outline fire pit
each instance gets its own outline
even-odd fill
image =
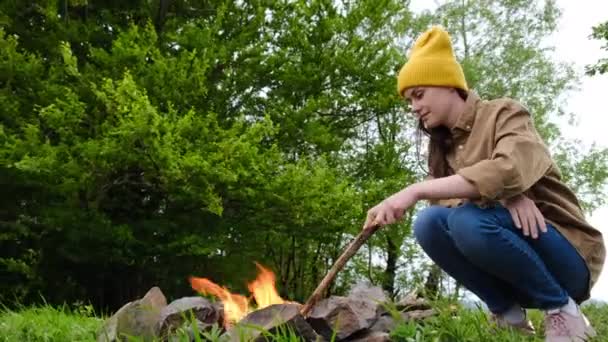
[[[98,334],[97,342],[126,340],[126,336],[138,336],[147,341],[156,340],[172,341],[171,337],[180,332],[189,336],[191,341],[196,341],[196,335],[203,340],[204,333],[214,332],[221,341],[266,341],[269,335],[290,331],[305,341],[364,341],[389,341],[388,337],[398,320],[386,310],[387,298],[380,288],[361,283],[356,285],[347,296],[333,296],[316,302],[303,314],[304,305],[285,300],[279,296],[275,286],[275,277],[272,271],[256,263],[259,272],[257,278],[248,285],[251,297],[236,294],[206,278],[190,277],[190,284],[197,293],[216,298],[216,302],[197,296],[180,298],[168,304],[160,289],[155,286],[142,298],[126,304],[107,320]],[[434,314],[433,310],[422,300],[413,296],[408,296],[397,307],[402,320],[422,319]]]

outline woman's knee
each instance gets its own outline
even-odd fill
[[[419,244],[424,245],[424,244],[432,241],[442,229],[444,229],[446,219],[448,215],[448,208],[440,206],[430,206],[418,212],[413,224],[413,229],[414,235]]]
[[[451,236],[458,247],[465,255],[474,254],[487,248],[485,230],[491,226],[485,224],[484,210],[472,204],[468,204],[454,209],[447,218],[447,224],[449,228]]]

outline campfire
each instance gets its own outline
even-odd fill
[[[227,329],[243,318],[253,310],[250,304],[251,299],[242,295],[232,293],[227,289],[217,284],[206,278],[190,277],[190,283],[193,289],[204,295],[211,295],[217,297],[223,303],[224,315],[224,325]],[[256,265],[259,271],[257,278],[248,284],[248,288],[257,305],[257,309],[261,309],[274,304],[282,304],[286,302],[279,296],[275,286],[275,277],[274,273],[256,262]]]
[[[142,336],[145,340],[157,338],[168,341],[170,336],[184,330],[190,337],[190,341],[201,340],[201,333],[214,328],[223,332],[221,341],[265,341],[264,332],[274,333],[286,328],[294,332],[302,341],[330,341],[334,335],[336,341],[388,341],[389,334],[397,322],[384,305],[388,300],[380,288],[361,283],[356,285],[347,296],[331,296],[314,304],[306,315],[302,314],[304,305],[281,298],[277,291],[274,272],[256,262],[258,272],[257,277],[246,285],[250,293],[246,295],[235,293],[207,278],[190,277],[189,281],[193,290],[202,295],[215,297],[218,301],[212,301],[200,296],[184,297],[167,304],[166,299],[158,287],[153,288],[141,299],[126,304],[108,320],[98,335],[98,341],[120,341],[118,335]],[[422,299],[409,296],[396,305],[405,321],[423,319],[435,313]]]
[[[280,297],[275,285],[275,275],[268,268],[256,263],[259,272],[255,280],[248,284],[249,295],[236,294],[206,278],[190,277],[189,281],[192,288],[200,294],[217,298],[214,302],[200,296],[179,298],[168,304],[161,290],[157,286],[150,289],[143,298],[127,303],[108,319],[98,333],[97,342],[112,342],[124,340],[125,336],[137,336],[147,340],[169,341],[175,333],[186,333],[190,341],[205,341],[204,332],[215,331],[220,333],[220,341],[268,341],[267,335],[288,329],[297,335],[300,341],[323,341],[374,342],[389,341],[389,334],[399,321],[424,319],[435,314],[425,301],[415,295],[409,295],[396,303],[390,303],[381,288],[362,283],[356,284],[347,296],[332,296],[324,298],[326,291],[338,273],[366,240],[377,228],[364,230],[351,242],[304,304],[287,301]],[[388,305],[398,312],[387,310]]]

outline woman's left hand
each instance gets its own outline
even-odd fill
[[[406,210],[413,206],[418,200],[416,193],[409,187],[392,195],[368,211],[366,221],[362,229],[369,229],[375,226],[382,226],[391,224],[402,218]]]
[[[530,236],[534,239],[538,238],[539,234],[539,231],[544,233],[547,232],[547,226],[543,216],[533,200],[522,194],[520,194],[505,201],[504,205],[508,209],[517,228],[522,230],[524,236]]]

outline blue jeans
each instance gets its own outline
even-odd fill
[[[550,309],[566,305],[569,296],[576,300],[584,297],[588,288],[589,273],[584,261],[571,244],[552,226],[548,223],[546,233],[540,233],[537,239],[524,236],[522,231],[516,228],[508,210],[501,206],[481,208],[471,202],[459,207],[451,208],[432,206],[420,211],[414,223],[414,235],[426,254],[443,270],[486,303],[490,311],[499,315],[517,303],[526,308]]]

